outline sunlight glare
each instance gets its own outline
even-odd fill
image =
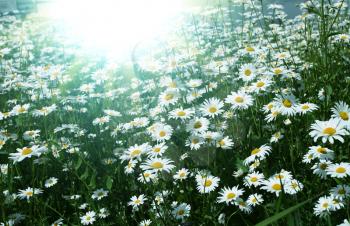
[[[183,0],[103,0],[99,1],[85,0],[56,0],[49,11],[49,17],[62,21],[70,37],[78,40],[81,46],[90,51],[101,52],[125,57],[132,49],[136,45],[140,42],[156,38],[169,29],[173,18],[183,10]]]

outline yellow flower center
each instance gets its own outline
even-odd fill
[[[213,113],[217,112],[217,108],[213,106],[209,108],[209,112],[212,113]]]
[[[282,188],[280,184],[275,184],[272,186],[272,190],[273,189],[277,191],[282,189],[280,188]]]
[[[185,211],[182,209],[180,209],[177,213],[177,215],[181,216],[184,215]]]
[[[136,204],[140,204],[142,202],[138,199],[133,202]]]
[[[34,151],[30,148],[25,147],[25,148],[22,149],[21,155],[25,156],[30,154]]]
[[[179,111],[178,113],[177,111],[177,116],[180,116],[181,117],[186,115],[187,114],[183,111]]]
[[[310,107],[307,105],[303,105],[301,108],[304,110],[308,110]]]
[[[204,186],[207,187],[211,186],[212,185],[212,181],[208,179],[206,180],[205,181]]]
[[[251,177],[250,180],[252,182],[257,182],[258,178],[256,177]]]
[[[181,177],[185,177],[186,175],[186,173],[184,172],[182,172],[178,175]]]
[[[244,99],[242,97],[238,96],[233,100],[238,103],[243,103]]]
[[[136,149],[131,152],[131,156],[134,157],[140,154],[141,152],[141,150],[140,149]]]
[[[172,99],[173,99],[174,95],[170,93],[169,93],[165,95],[165,100],[168,101]]]
[[[246,69],[244,72],[245,77],[246,76],[250,76],[252,73],[253,72],[249,69]]]
[[[263,87],[265,84],[264,82],[260,81],[258,82],[257,82],[256,86],[259,88]]]
[[[254,155],[260,152],[261,150],[258,148],[256,148],[251,151],[251,155]]]
[[[176,88],[177,86],[176,81],[175,83],[174,81],[170,83],[169,86],[169,87],[173,88]]]
[[[275,68],[274,70],[274,74],[278,75],[282,73],[283,72],[282,69],[278,68]]]
[[[327,152],[326,148],[320,147],[318,149],[317,147],[317,152],[321,153],[322,154],[326,154]]]
[[[323,130],[323,134],[325,134],[331,136],[335,134],[336,133],[336,129],[335,129],[331,127],[328,127]]]
[[[219,142],[220,147],[221,146],[224,146],[225,144],[224,138],[223,140],[222,138]]]
[[[194,128],[197,129],[201,128],[202,127],[202,123],[199,121],[198,121],[194,123]]]
[[[19,113],[22,113],[26,111],[27,110],[23,107],[20,107],[18,110]]]
[[[161,150],[161,148],[157,147],[153,149],[154,152],[159,153]]]
[[[273,107],[273,104],[271,103],[267,105],[267,107],[270,111]]]
[[[33,192],[32,191],[28,191],[24,194],[27,196],[32,196],[33,194]]]
[[[163,163],[159,162],[155,162],[151,164],[151,167],[156,169],[160,169],[163,168],[164,164],[163,166]]]
[[[166,132],[164,131],[160,131],[159,134],[160,137],[164,137],[166,134]]]
[[[150,173],[146,173],[148,172],[144,173],[144,177],[146,178],[150,176]]]
[[[327,168],[327,164],[323,163],[322,163],[319,165],[320,169],[325,170]]]
[[[323,203],[322,206],[323,208],[327,208],[328,207],[328,203]]]
[[[338,194],[343,195],[346,193],[345,189],[342,188],[338,190]]]
[[[192,144],[196,144],[199,143],[199,139],[195,138],[193,139],[192,140]]]
[[[244,49],[248,52],[252,52],[256,50],[252,47],[249,46]]]
[[[339,167],[336,169],[336,173],[338,173],[342,174],[346,172],[346,169],[343,167]]]
[[[227,195],[227,199],[233,199],[237,196],[235,194],[231,192],[232,193],[228,193]]]
[[[339,111],[339,115],[341,118],[342,119],[346,121],[347,121],[349,120],[349,116],[347,112],[342,112],[344,111],[340,112]]]
[[[290,108],[292,106],[292,102],[288,99],[284,99],[283,101],[283,105],[288,108]]]

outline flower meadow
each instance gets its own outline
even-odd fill
[[[117,63],[102,56],[88,56],[80,46],[70,41],[50,22],[31,15],[23,19],[12,16],[0,16],[0,208],[0,225],[137,225],[141,226],[164,225],[260,225],[350,225],[350,96],[350,26],[349,9],[346,0],[311,0],[300,5],[301,13],[294,18],[289,18],[281,5],[255,0],[235,0],[205,9],[184,13],[172,31],[158,46],[149,49],[130,64]]]

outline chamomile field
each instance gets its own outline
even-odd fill
[[[298,5],[298,15],[289,15],[283,5],[262,0],[221,0],[211,4],[185,7],[175,13],[178,5],[166,3],[168,10],[157,8],[163,1],[157,1],[154,13],[149,13],[150,5],[132,5],[116,14],[113,7],[91,20],[87,8],[70,12],[67,4],[65,19],[36,12],[25,15],[5,13],[0,19],[0,226],[22,225],[47,226],[67,225],[204,226],[282,225],[293,226],[326,225],[350,226],[350,21],[348,0],[309,0]],[[169,15],[166,26],[157,22]],[[117,14],[123,17],[118,19],[112,16]]]

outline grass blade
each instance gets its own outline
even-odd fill
[[[303,202],[293,206],[274,215],[262,221],[255,225],[258,226],[266,226],[271,224],[275,222],[293,212],[301,207],[313,199],[309,199]]]

